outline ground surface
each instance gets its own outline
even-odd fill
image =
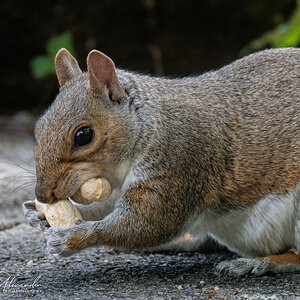
[[[44,250],[43,233],[26,225],[20,208],[23,201],[33,196],[29,193],[33,186],[30,182],[33,178],[13,164],[6,164],[12,161],[18,165],[32,165],[31,143],[29,137],[19,136],[11,134],[0,134],[0,160],[6,163],[0,163],[0,299],[209,299],[300,299],[300,274],[274,275],[260,277],[234,278],[214,275],[214,267],[216,263],[234,256],[227,253],[204,254],[198,253],[127,253],[105,248],[90,249],[68,258],[49,257]]]

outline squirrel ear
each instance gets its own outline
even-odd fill
[[[104,88],[108,89],[110,100],[121,103],[125,98],[125,91],[117,76],[115,66],[113,61],[107,56],[101,52],[96,50],[92,50],[88,55],[87,60],[87,64],[88,72],[90,87],[93,91],[97,92],[101,92]]]
[[[76,77],[82,73],[82,72],[75,58],[71,55],[69,51],[64,48],[61,48],[56,55],[55,60],[55,64],[57,77],[60,85],[62,88],[66,83],[66,82]]]

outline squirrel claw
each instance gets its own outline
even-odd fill
[[[223,261],[217,265],[216,272],[219,274],[224,274],[229,276],[238,277],[247,275],[252,273],[254,271],[253,270],[257,269],[259,265],[261,262],[256,259],[240,258],[233,260],[229,260]]]
[[[269,258],[264,258],[263,260],[244,258],[237,259],[228,261],[224,261],[218,264],[216,272],[219,274],[225,274],[229,276],[239,277],[249,275],[261,276],[267,273],[276,273],[295,272],[300,270],[300,265],[288,264],[278,265]]]
[[[47,230],[49,227],[50,226],[48,222],[42,214],[36,210],[35,203],[34,201],[28,201],[24,203],[23,204],[23,209],[25,216],[27,219],[29,225],[33,227],[36,227],[43,231]]]
[[[48,231],[46,235],[47,241],[47,252],[52,255],[69,256],[73,254],[73,251],[72,251],[66,247],[66,246],[69,236],[73,234],[73,232],[71,228],[65,227],[67,228],[51,227]]]
[[[86,231],[87,233],[86,226],[86,222],[81,222],[80,224],[72,226],[64,227],[52,227],[48,230],[46,234],[47,240],[47,250],[49,254],[64,256],[69,256],[86,247],[86,236],[87,238]]]

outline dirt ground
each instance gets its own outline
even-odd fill
[[[102,247],[90,249],[68,258],[50,257],[45,252],[43,234],[27,225],[23,217],[21,206],[22,202],[33,197],[34,178],[27,166],[33,165],[31,136],[0,133],[0,279],[0,299],[300,299],[300,274],[271,275],[260,277],[253,277],[235,278],[215,275],[214,270],[215,264],[223,260],[234,257],[234,255],[226,252],[206,254],[173,252],[169,253],[158,253],[124,252]],[[25,170],[17,166],[22,166]]]

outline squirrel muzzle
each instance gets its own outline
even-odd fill
[[[46,181],[41,178],[38,178],[36,183],[35,192],[36,199],[40,202],[45,203],[51,203],[57,200],[56,195],[55,197],[54,189],[55,187],[50,185],[46,183]]]

